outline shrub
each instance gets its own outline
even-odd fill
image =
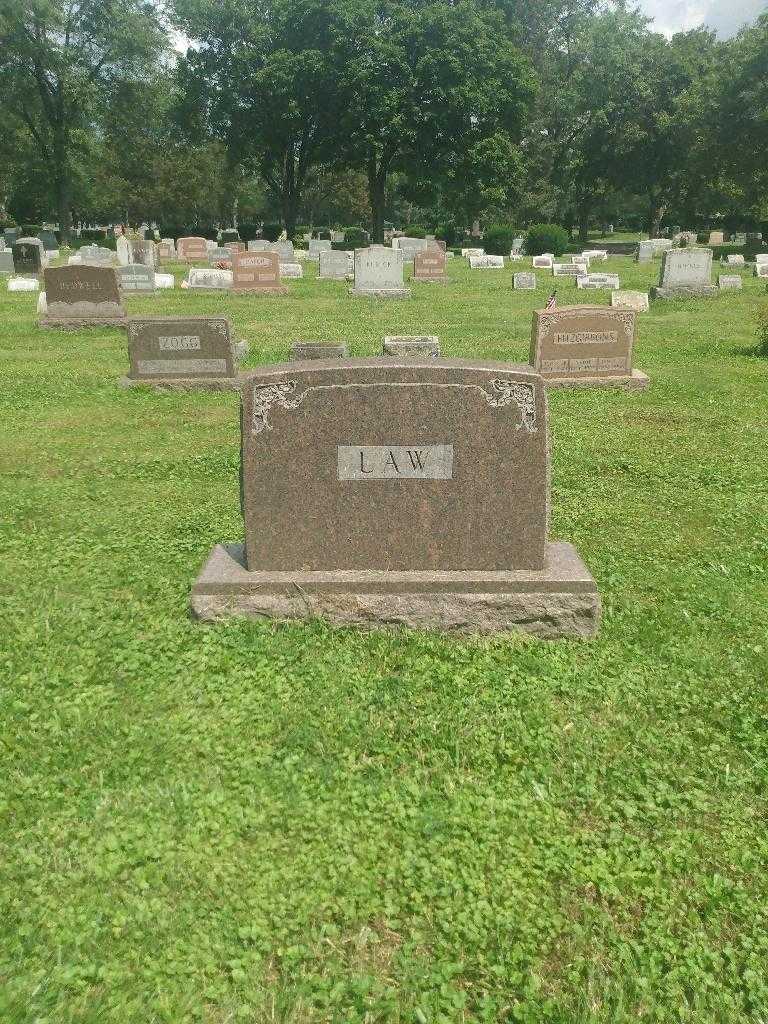
[[[561,226],[553,224],[537,224],[531,226],[527,233],[525,244],[525,253],[530,256],[540,255],[544,253],[551,253],[557,257],[564,253],[569,241],[568,233]]]
[[[514,228],[509,225],[495,225],[488,228],[484,233],[483,246],[487,254],[492,255],[496,255],[509,256],[516,233]]]
[[[221,232],[221,238],[222,244],[228,242],[240,241],[241,239],[239,231],[233,228],[231,229],[226,229]]]
[[[90,229],[83,229],[80,233],[79,238],[81,243],[85,244],[94,242],[103,243],[106,238],[106,233],[104,230]]]
[[[420,225],[410,225],[404,230],[404,234],[408,237],[415,238],[425,238],[427,233],[426,229]]]
[[[708,243],[709,239],[709,232],[697,233],[697,244],[704,244]]]
[[[764,357],[768,357],[768,309],[761,309],[758,314],[758,322],[757,335],[758,341],[757,350],[757,354]]]
[[[257,237],[258,228],[255,223],[249,222],[240,225],[239,229],[240,235],[240,240],[245,242],[253,240]]]
[[[369,240],[368,233],[360,226],[346,228],[344,232],[344,247],[350,249],[359,248],[367,246]]]
[[[277,241],[283,229],[281,223],[277,222],[273,222],[271,223],[264,223],[262,231],[262,236],[269,241]]]
[[[295,227],[294,239],[298,238],[299,240],[303,240],[304,235],[311,234],[312,230],[309,225],[302,224]]]
[[[459,244],[463,238],[463,228],[461,228],[454,222],[448,222],[439,226],[436,232],[436,238],[446,242],[447,247],[450,248]]]

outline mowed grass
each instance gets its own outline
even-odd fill
[[[640,317],[635,364],[653,380],[650,392],[566,391],[552,394],[553,536],[575,541],[602,590],[605,620],[597,640],[544,642],[521,636],[477,638],[235,621],[205,628],[188,617],[189,586],[216,541],[240,538],[237,402],[233,394],[162,395],[117,387],[127,365],[125,334],[113,328],[61,334],[36,328],[35,295],[0,292],[1,473],[0,1018],[4,1024],[151,1024],[158,1022],[227,1022],[468,1024],[472,1022],[764,1022],[768,1017],[768,832],[766,828],[768,639],[768,362],[754,354],[756,313],[768,303],[764,283],[744,274],[744,292],[655,306]],[[343,283],[317,281],[311,266],[283,299],[176,292],[126,300],[131,313],[226,313],[252,348],[246,366],[282,360],[294,339],[348,340],[354,355],[376,354],[387,333],[438,333],[446,355],[527,361],[531,318],[556,282],[540,273],[537,293],[512,292],[512,273],[528,263],[480,273],[454,259],[448,287],[415,285],[412,301],[387,303],[350,298]],[[623,287],[649,288],[660,267],[616,257],[603,266],[621,274]],[[608,293],[584,293],[558,278],[559,302],[608,302]]]

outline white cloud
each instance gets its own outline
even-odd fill
[[[641,8],[646,14],[654,19],[654,29],[668,35],[705,25],[717,31],[722,38],[726,38],[734,34],[744,25],[752,22],[762,13],[768,10],[768,0],[639,0]]]

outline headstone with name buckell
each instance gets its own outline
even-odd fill
[[[39,322],[39,326],[48,328],[73,329],[90,326],[124,326],[126,322],[126,313],[123,307],[116,268],[82,265],[45,268],[44,275],[47,309]]]
[[[294,619],[326,618],[334,623],[375,627],[398,625],[454,631],[491,632],[520,629],[545,637],[594,635],[599,623],[600,599],[591,575],[572,545],[549,541],[549,447],[547,401],[541,376],[527,366],[470,360],[380,358],[297,362],[262,368],[246,375],[242,388],[242,503],[246,544],[217,545],[192,589],[192,609],[200,619],[212,620],[232,615]]]
[[[649,385],[648,376],[632,367],[636,314],[630,310],[619,310],[603,306],[578,305],[534,311],[530,359],[531,365],[541,373],[548,387],[621,387],[631,390],[645,390]]]
[[[355,250],[354,265],[354,287],[349,291],[352,296],[382,298],[410,298],[411,290],[405,287],[403,281],[403,264],[397,251],[380,246]]]
[[[142,384],[150,384],[159,390],[235,390],[240,386],[235,348],[233,344],[230,321],[224,317],[189,316],[185,317],[134,317],[127,322],[130,370],[120,383],[127,388]]]

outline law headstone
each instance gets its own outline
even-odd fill
[[[208,620],[234,615],[296,619],[322,617],[336,623],[489,632],[522,629],[543,637],[595,634],[601,608],[595,583],[572,545],[548,541],[550,469],[546,395],[540,375],[525,366],[469,360],[379,358],[293,362],[249,372],[242,386],[242,501],[246,544],[217,545],[192,590],[192,609],[199,618]]]
[[[331,250],[320,251],[319,258],[319,264],[318,277],[322,279],[345,280],[347,276],[352,270],[352,262],[346,252]]]
[[[128,349],[130,366],[128,376],[121,381],[126,387],[146,382],[170,390],[186,390],[199,387],[217,390],[228,390],[238,386],[237,360],[232,339],[230,321],[224,317],[191,316],[187,317],[147,317],[131,318],[128,322]]]
[[[281,284],[280,264],[278,254],[273,251],[251,252],[233,253],[233,290],[238,293],[267,294],[287,294],[287,287]]]
[[[291,346],[291,359],[296,360],[339,359],[348,358],[349,354],[348,346],[346,342],[331,343],[327,342],[297,341]]]
[[[632,360],[635,335],[635,312],[607,307],[582,305],[534,311],[530,361],[532,366],[543,375],[547,386],[564,387],[596,387],[619,386],[635,390],[647,389],[649,381],[645,374],[633,369]]]
[[[685,248],[668,250],[663,255],[659,287],[651,289],[651,298],[658,299],[682,298],[692,296],[712,296],[717,294],[717,287],[713,285],[711,280],[712,262],[712,250],[706,249]]]
[[[402,359],[430,359],[439,358],[441,354],[439,337],[435,335],[428,336],[392,335],[383,337],[382,354],[389,357],[396,357]]]
[[[117,273],[115,268],[84,265],[77,265],[44,269],[44,284],[47,300],[47,312],[39,322],[40,327],[77,329],[88,326],[124,326],[126,322],[126,313],[122,303]]]
[[[397,252],[390,248],[370,248],[356,250],[354,260],[354,286],[349,293],[355,296],[385,298],[408,298],[411,294],[410,289],[405,288],[403,281],[403,264]]]
[[[515,290],[535,290],[537,286],[537,281],[536,274],[532,272],[519,272],[514,274],[513,282]]]
[[[443,284],[447,283],[445,253],[440,250],[425,250],[414,252],[413,281],[439,283]]]
[[[611,304],[612,308],[628,310],[633,310],[637,312],[648,312],[650,307],[648,294],[642,291],[630,290],[614,290],[611,296]]]
[[[130,265],[117,267],[119,285],[123,292],[155,292],[155,273],[153,269],[143,264],[128,264]]]
[[[198,236],[188,236],[177,239],[177,257],[180,262],[203,261],[207,260],[208,249],[206,239]]]

